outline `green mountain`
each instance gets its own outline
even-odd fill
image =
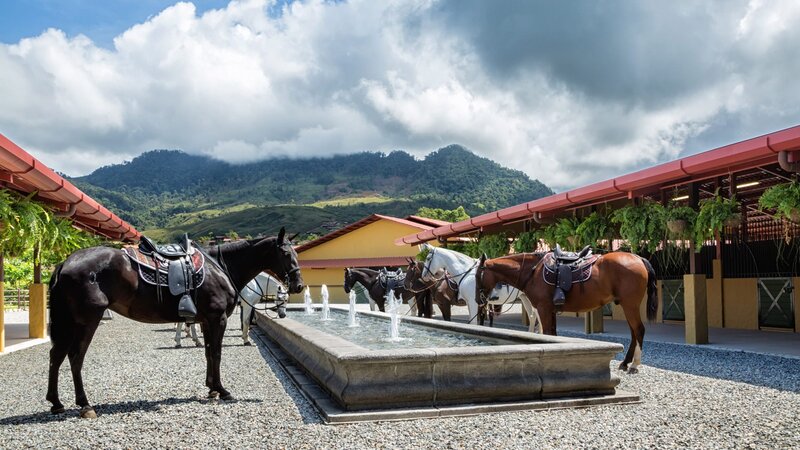
[[[103,167],[86,176],[72,179],[77,186],[141,230],[161,239],[168,239],[185,231],[194,237],[235,231],[241,235],[270,233],[285,225],[294,232],[320,234],[373,213],[380,213],[401,216],[414,213],[422,206],[452,209],[462,204],[470,214],[474,215],[549,195],[553,192],[537,180],[532,180],[522,172],[505,168],[488,159],[477,156],[457,144],[439,149],[419,161],[401,150],[390,153],[368,152],[324,158],[289,159],[279,158],[237,165],[173,150],[156,150],[145,153],[129,162]]]

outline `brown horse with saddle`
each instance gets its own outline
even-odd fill
[[[466,306],[466,302],[460,299],[458,282],[450,277],[445,269],[439,269],[433,275],[422,276],[424,265],[423,261],[418,261],[408,258],[409,265],[407,269],[404,284],[406,291],[417,294],[418,302],[418,315],[428,318],[433,317],[433,303],[438,306],[445,321],[451,321],[451,306]]]
[[[521,253],[487,260],[485,255],[481,259],[476,276],[478,280],[477,289],[485,296],[499,283],[506,283],[523,291],[540,314],[543,331],[547,334],[556,335],[556,311],[579,312],[590,312],[614,300],[622,308],[631,331],[631,343],[619,368],[636,374],[641,360],[641,352],[645,331],[640,312],[640,303],[647,297],[647,320],[655,320],[658,306],[655,271],[648,260],[631,253],[614,252],[598,256],[585,249],[579,253],[563,253],[558,247],[555,251],[546,253]],[[554,302],[561,300],[558,290],[564,290],[563,305],[557,306]]]

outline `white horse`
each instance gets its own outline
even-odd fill
[[[249,330],[254,314],[254,306],[262,301],[274,299],[277,307],[281,307],[286,301],[288,295],[285,286],[278,280],[274,277],[266,273],[260,273],[241,290],[240,295],[240,317],[241,321],[242,337],[244,345],[251,345],[249,338]]]
[[[198,338],[197,327],[197,323],[193,323],[178,322],[176,325],[176,333],[174,339],[176,343],[175,347],[178,348],[182,347],[181,342],[183,332],[185,328],[186,333],[186,337],[191,337],[196,347],[202,347],[203,345]]]
[[[467,304],[469,312],[469,324],[478,319],[478,304],[475,297],[476,291],[476,281],[475,277],[479,260],[455,251],[422,243],[421,248],[428,251],[422,276],[430,276],[442,267],[449,272],[451,278],[457,282],[459,287],[459,298],[464,300]],[[508,297],[519,298],[530,318],[536,313],[527,296],[515,288],[509,288]],[[506,297],[498,296],[498,300],[490,301],[490,304],[503,304]],[[535,321],[531,321],[530,329],[534,329]]]
[[[489,294],[488,303],[491,305],[507,305],[519,300],[525,309],[529,323],[529,332],[533,333],[542,334],[541,322],[539,318],[538,312],[532,305],[525,293],[506,284],[497,284]]]

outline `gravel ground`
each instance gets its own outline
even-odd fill
[[[239,400],[231,403],[205,400],[203,349],[194,347],[172,348],[173,327],[142,324],[118,317],[102,324],[88,353],[83,372],[87,392],[100,417],[94,420],[80,420],[76,406],[55,417],[49,413],[50,404],[44,400],[49,344],[0,356],[0,448],[36,447],[125,448],[393,448],[721,448],[800,448],[800,362],[796,360],[670,344],[650,344],[645,347],[643,371],[635,375],[622,374],[620,389],[641,394],[642,404],[550,411],[500,413],[470,417],[327,426],[262,349],[242,346],[237,324],[227,330],[222,363],[223,383]],[[60,389],[63,403],[68,406],[75,400],[67,363],[62,368]]]

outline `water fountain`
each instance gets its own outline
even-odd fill
[[[313,308],[311,298],[310,289],[307,285],[306,288],[304,292],[304,300],[305,312],[308,316],[309,315],[313,314]]]
[[[324,283],[321,288],[322,307],[321,320],[326,321],[331,320],[329,316],[329,304],[328,300],[329,300],[328,296],[329,296],[327,287]]]
[[[351,289],[349,296],[349,301],[348,324],[349,327],[357,327],[359,326],[356,314],[356,308],[355,310],[356,300],[357,297],[354,289]]]
[[[398,310],[401,303],[400,299],[394,297],[392,290],[389,290],[386,295],[386,308],[390,315],[390,321],[389,332],[390,340],[395,341],[400,340],[399,333],[399,327],[400,319],[398,314]]]
[[[302,370],[289,370],[297,385],[318,385],[311,398],[328,422],[387,419],[405,417],[434,417],[446,414],[474,414],[478,412],[577,406],[638,401],[638,395],[615,392],[620,379],[610,369],[610,361],[624,348],[620,344],[546,335],[413,317],[403,317],[403,339],[396,342],[386,339],[385,329],[392,320],[387,313],[363,311],[356,313],[361,325],[357,328],[347,326],[348,310],[344,307],[331,306],[331,320],[324,322],[291,311],[303,311],[300,306],[289,309],[286,319],[273,319],[258,313],[257,324],[270,340],[270,348],[283,355],[277,359],[291,361],[293,366]],[[366,344],[368,336],[379,342],[374,346]],[[393,297],[388,311],[396,310]],[[446,339],[432,339],[432,335]],[[360,414],[366,419],[354,418]]]

